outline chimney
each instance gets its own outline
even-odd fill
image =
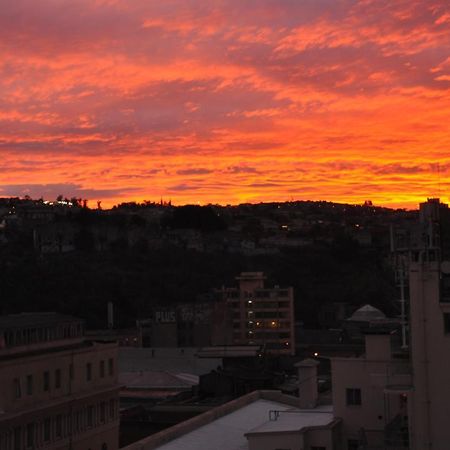
[[[299,409],[312,409],[316,407],[318,402],[318,392],[317,373],[318,361],[311,359],[305,359],[295,364],[295,366],[298,370],[298,380],[299,402]]]

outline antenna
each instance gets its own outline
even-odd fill
[[[440,168],[440,164],[438,161],[437,165],[438,179],[438,198],[442,197],[441,196],[441,185]]]

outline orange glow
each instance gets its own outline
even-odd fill
[[[360,204],[369,199],[376,205],[410,208],[427,197],[438,196],[449,202],[450,175],[450,8],[447,0],[416,1],[358,0],[311,2],[275,2],[268,0],[214,3],[182,0],[134,2],[122,0],[82,0],[63,2],[25,0],[21,2],[4,2],[0,19],[0,196],[33,196],[53,200],[59,194],[87,198],[108,207],[122,201],[171,199],[173,204],[198,203],[234,204],[245,202],[301,200],[326,200]]]

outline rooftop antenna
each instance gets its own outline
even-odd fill
[[[438,161],[437,165],[438,177],[438,198],[442,197],[441,196],[441,185],[440,168],[440,164]]]

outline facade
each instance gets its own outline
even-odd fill
[[[409,325],[403,332],[409,331],[409,346],[402,346],[403,351],[393,353],[389,335],[366,336],[366,355],[361,358],[336,358],[332,359],[333,401],[336,415],[342,418],[345,449],[377,449],[444,450],[449,448],[450,432],[448,421],[450,414],[450,360],[447,356],[450,352],[450,210],[437,199],[430,199],[420,205],[419,220],[415,225],[401,233],[400,245],[394,247],[400,251],[409,279]]]
[[[333,394],[333,403],[335,415],[342,419],[342,426],[343,448],[347,450],[374,449],[399,450],[408,448],[407,396],[412,392],[412,386],[408,354],[401,351],[397,352],[393,351],[391,332],[373,329],[365,337],[365,354],[359,357],[349,358],[332,358],[331,362]]]
[[[83,324],[81,320],[54,313],[32,313],[4,316],[0,317],[0,383],[3,387],[0,391],[0,450],[25,450],[32,449],[55,450],[117,450],[119,423],[117,371],[117,345],[113,343],[86,341],[83,336]]]
[[[220,300],[226,303],[231,319],[232,326],[231,333],[231,342],[219,342],[215,344],[250,345],[261,345],[266,353],[277,354],[295,354],[294,322],[294,299],[292,287],[284,288],[277,287],[269,288],[264,286],[265,277],[262,272],[243,272],[236,278],[239,284],[237,288],[223,288],[217,291]]]
[[[210,303],[198,302],[200,303],[182,303],[169,307],[154,307],[149,318],[137,322],[140,337],[139,341],[143,347],[190,347],[194,346],[199,347],[211,345],[212,324],[211,317],[213,313],[213,305]]]
[[[450,212],[447,205],[443,205],[436,198],[420,205],[420,228],[425,243],[412,254],[409,268],[410,300],[410,339],[412,372],[414,389],[408,397],[408,411],[410,430],[411,450],[423,450],[427,449],[442,450],[449,448],[450,436],[450,428],[447,421],[450,416],[450,360],[447,355],[450,351],[450,298],[449,294],[450,264]]]

